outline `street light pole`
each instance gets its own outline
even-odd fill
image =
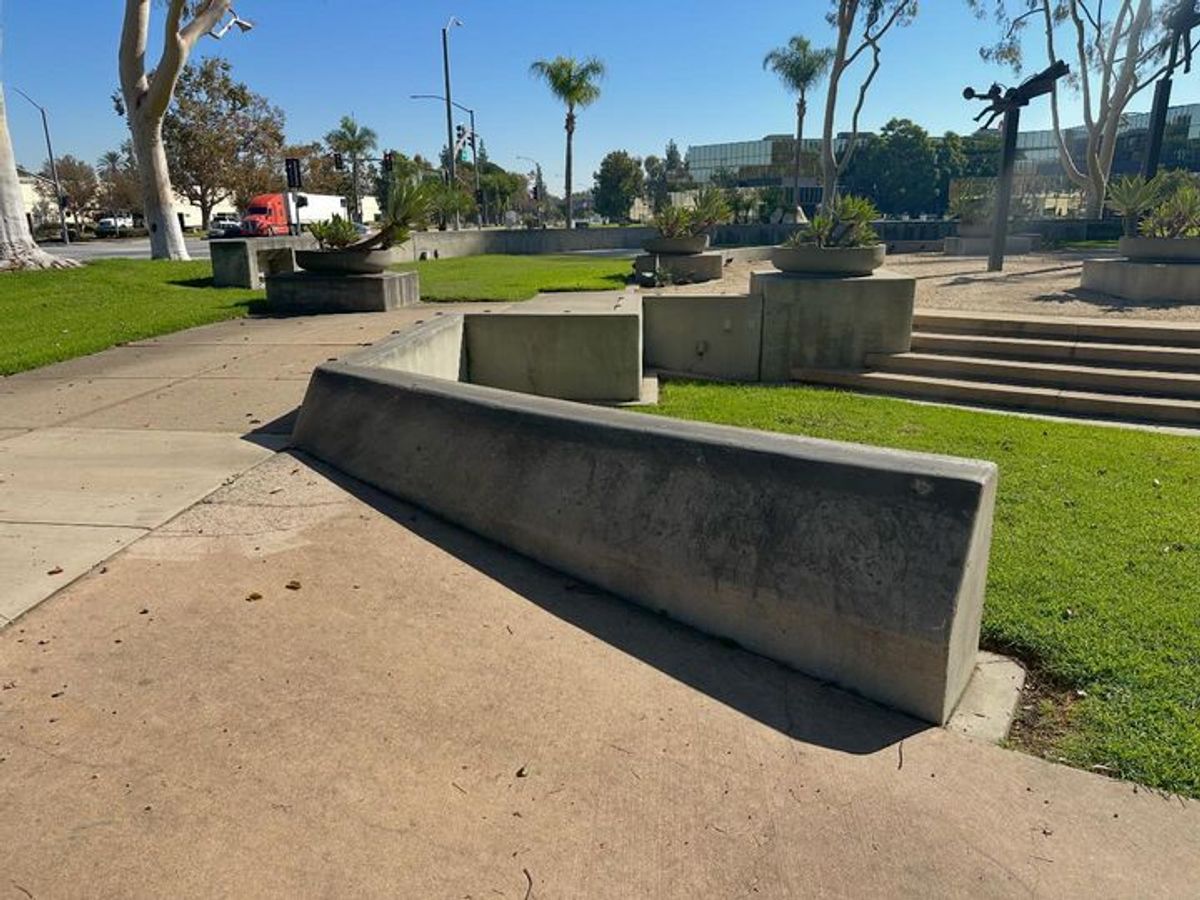
[[[450,101],[450,105],[468,113],[471,125],[471,140],[472,158],[475,174],[474,178],[476,195],[480,196],[480,185],[477,152],[477,143],[475,125],[475,110],[455,101]],[[416,94],[418,95],[410,95],[410,99],[429,99],[441,101],[446,101],[445,97],[438,95]],[[452,142],[448,149],[451,154],[451,165],[455,162],[454,146]],[[482,221],[478,226],[482,229]]]
[[[450,28],[456,25],[461,27],[464,23],[455,16],[451,17],[441,31],[442,42],[446,115],[448,159],[448,175],[450,186],[453,190],[456,184],[455,162],[451,85],[448,36]],[[459,214],[456,210],[455,215],[455,230],[461,226]]]
[[[39,104],[23,91],[14,87],[14,90],[40,111],[51,170],[52,179],[55,187],[57,204],[60,218],[61,238],[65,246],[70,243],[64,203],[64,197],[58,175],[55,157],[53,152],[47,114],[46,109]]]

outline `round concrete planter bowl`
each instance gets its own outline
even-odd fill
[[[785,273],[839,276],[858,276],[869,275],[883,264],[887,245],[881,243],[865,247],[845,248],[821,248],[816,246],[774,247],[771,253],[771,261],[776,268]]]
[[[1149,262],[1200,263],[1200,238],[1164,238],[1142,237],[1120,237],[1118,249],[1120,254],[1133,261]]]
[[[657,237],[647,240],[643,246],[647,253],[661,255],[692,255],[701,253],[708,249],[710,238],[707,234],[679,237]]]
[[[378,274],[384,272],[394,261],[391,250],[296,250],[295,254],[297,266],[307,271],[328,274]]]

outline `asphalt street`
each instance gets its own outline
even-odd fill
[[[74,243],[68,246],[53,242],[48,242],[41,245],[45,250],[53,254],[83,260],[115,258],[150,259],[150,241],[145,238],[122,238],[120,239],[97,239]],[[194,258],[209,258],[208,241],[196,239],[187,239],[186,243],[189,254]]]

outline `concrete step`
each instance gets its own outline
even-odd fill
[[[1075,390],[1154,397],[1176,397],[1200,401],[1200,374],[1068,364],[1049,362],[985,358],[911,352],[898,354],[873,354],[867,358],[868,367],[880,372],[920,375],[963,380],[1020,384],[1052,389]]]
[[[1200,348],[1200,324],[1173,324],[1143,321],[1136,322],[1074,317],[1017,317],[989,313],[917,310],[914,315],[913,326],[916,331],[971,335],[1144,345]]]
[[[1064,415],[1200,427],[1200,401],[1175,398],[1147,397],[1060,389],[889,372],[863,372],[797,369],[791,376],[801,382],[921,399],[958,402],[985,407],[1002,407]]]
[[[1076,364],[1100,364],[1113,367],[1144,368],[1200,372],[1200,347],[1170,347],[1119,343],[1023,338],[929,332],[913,332],[911,349],[917,352],[993,358],[1037,360]]]

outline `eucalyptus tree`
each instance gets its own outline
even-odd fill
[[[353,116],[343,116],[337,128],[326,135],[325,140],[331,149],[350,158],[351,167],[351,204],[353,216],[357,220],[361,220],[360,195],[360,161],[378,147],[378,136],[374,130],[358,123]]]
[[[573,225],[572,204],[573,139],[576,126],[576,109],[582,109],[594,103],[600,96],[599,82],[606,74],[604,63],[593,56],[581,61],[571,57],[558,56],[551,60],[539,60],[532,63],[530,70],[532,75],[546,82],[554,96],[567,106],[565,122],[566,140],[565,173],[565,200],[566,226],[569,230]]]
[[[0,85],[0,270],[60,268],[75,266],[76,262],[55,257],[39,248],[31,234],[6,118],[6,109],[2,87]]]
[[[909,24],[917,14],[918,0],[830,0],[831,7],[827,17],[837,34],[830,67],[822,137],[822,173],[823,203],[831,202],[837,191],[838,180],[850,164],[858,144],[860,116],[868,93],[881,67],[881,42],[893,28]],[[860,60],[864,60],[865,71],[859,80],[848,133],[841,150],[836,146],[835,122],[840,91],[848,73]]]
[[[1028,46],[1023,30],[1031,24],[1038,32],[1048,63],[1058,60],[1060,45],[1071,62],[1071,83],[1081,95],[1083,127],[1086,138],[1081,155],[1073,153],[1060,122],[1061,87],[1056,81],[1050,95],[1051,120],[1061,164],[1069,180],[1084,192],[1087,217],[1096,218],[1102,214],[1117,143],[1127,108],[1136,95],[1156,81],[1169,68],[1164,56],[1162,9],[1149,0],[1116,0],[1107,6],[1079,0],[967,0],[978,12],[992,12],[1002,28],[999,42],[982,49],[984,58],[1009,63],[1015,72],[1021,69]]]
[[[833,59],[833,50],[826,48],[814,49],[809,40],[801,35],[796,35],[789,39],[787,45],[773,49],[764,56],[763,67],[775,73],[789,90],[797,94],[796,113],[796,142],[794,156],[794,184],[795,216],[798,223],[806,220],[800,202],[800,190],[803,128],[807,107],[807,92],[817,84],[828,71]]]
[[[175,199],[163,137],[163,121],[173,96],[176,84],[194,46],[205,35],[211,33],[230,10],[231,0],[166,0],[166,17],[161,55],[156,64],[147,69],[151,0],[126,0],[119,50],[119,69],[121,88],[118,108],[126,117],[130,128],[143,196],[143,207],[151,245],[151,258],[189,259],[181,226],[174,209]],[[239,19],[244,31],[250,24]]]

